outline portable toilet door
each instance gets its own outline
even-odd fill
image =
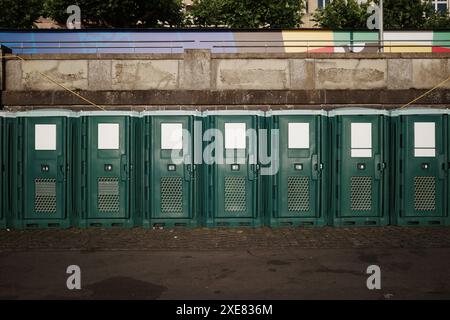
[[[258,158],[258,135],[264,121],[264,113],[259,111],[206,111],[204,115],[205,126],[207,130],[204,134],[204,142],[203,159],[205,172],[204,177],[204,193],[206,198],[204,202],[205,217],[207,226],[261,226],[264,222],[263,209],[261,205],[262,192]]]
[[[388,111],[360,108],[352,109],[338,109],[329,112],[331,127],[332,169],[332,200],[331,219],[334,226],[358,226],[387,225],[389,221],[389,183],[388,179],[389,149],[389,115]]]
[[[14,138],[15,154],[14,160],[15,166],[13,178],[14,182],[13,211],[13,223],[16,228],[44,228],[53,227],[66,228],[70,227],[70,223],[72,203],[71,193],[72,181],[70,172],[71,158],[72,119],[76,116],[73,112],[66,110],[38,110],[17,113],[16,129]]]
[[[286,111],[273,111],[266,114],[270,124],[268,135],[274,130],[278,130],[279,141],[277,150],[271,149],[272,156],[278,155],[278,168],[273,175],[268,175],[267,197],[269,204],[268,221],[271,226],[322,226],[327,224],[328,201],[327,178],[328,167],[327,158],[327,141],[328,119],[326,111],[310,110],[288,110]]]
[[[80,171],[78,186],[80,196],[78,200],[79,206],[77,213],[77,225],[81,227],[101,226],[106,227],[134,227],[135,188],[133,175],[134,149],[134,143],[135,133],[133,129],[139,116],[138,112],[118,111],[87,111],[80,113],[79,166],[76,170]]]
[[[395,169],[395,209],[393,215],[394,224],[402,226],[412,226],[419,225],[428,226],[449,224],[449,220],[447,208],[448,202],[448,181],[447,177],[448,171],[448,141],[449,127],[447,110],[415,108],[395,110],[391,112],[393,122],[396,154]]]
[[[199,184],[200,163],[194,163],[194,143],[201,149],[202,143],[201,130],[202,132],[201,113],[196,111],[150,111],[142,113],[144,124],[144,168],[143,172],[144,180],[144,217],[143,222],[144,226],[161,227],[176,227],[180,226],[195,227],[201,224],[200,217],[201,213],[199,199],[201,195]]]

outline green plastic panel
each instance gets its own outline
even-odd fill
[[[447,207],[448,206],[448,116],[443,114],[411,114],[399,115],[393,119],[394,143],[396,152],[395,189],[393,221],[396,225],[405,226],[425,226],[444,225],[449,223]]]
[[[279,144],[278,149],[279,165],[278,174],[267,176],[267,198],[269,202],[268,222],[270,226],[324,226],[327,222],[326,214],[328,210],[327,205],[327,170],[328,165],[326,160],[327,154],[327,117],[319,115],[308,115],[282,114],[272,116],[269,120],[271,129],[279,130]]]
[[[218,129],[222,134],[222,145],[218,144],[214,155],[223,154],[223,164],[216,161],[212,164],[204,165],[204,176],[203,185],[205,222],[207,226],[259,226],[263,224],[264,212],[261,205],[262,195],[262,184],[259,169],[257,146],[251,145],[249,137],[242,137],[242,129],[260,129],[266,118],[256,115],[247,115],[240,113],[232,112],[228,114],[226,112],[211,114],[204,118],[206,129]],[[227,139],[226,127],[231,131],[236,130],[236,136],[230,139],[229,145]],[[208,148],[209,141],[204,146]],[[211,137],[211,142],[215,139]]]
[[[360,226],[385,225],[389,223],[389,208],[388,195],[389,183],[388,179],[389,161],[389,118],[381,114],[350,114],[345,112],[341,115],[337,115],[331,118],[332,133],[331,137],[332,155],[332,196],[331,223],[336,226]]]
[[[43,228],[54,227],[65,228],[70,227],[72,181],[70,172],[71,164],[71,142],[72,118],[64,116],[55,116],[50,112],[37,115],[30,113],[22,113],[15,122],[17,126],[14,137],[15,154],[14,159],[15,167],[13,177],[14,206],[13,223],[16,228],[29,228],[34,227]]]
[[[78,137],[77,143],[80,148],[78,162],[79,179],[77,186],[80,196],[78,200],[79,209],[77,211],[77,224],[82,227],[96,226],[109,227],[113,226],[128,227],[134,226],[134,218],[135,192],[133,164],[134,158],[134,150],[135,124],[139,119],[128,114],[114,113],[90,113],[81,115],[79,120]]]
[[[194,133],[197,129],[201,129],[201,119],[192,114],[174,113],[151,113],[143,116],[143,128],[144,132],[143,147],[144,153],[143,160],[143,174],[144,180],[143,191],[144,211],[143,222],[144,226],[156,226],[171,227],[184,226],[195,227],[201,223],[200,218],[199,198],[200,194],[198,189],[200,165],[195,164],[193,152],[194,143],[202,143],[201,136],[194,140]]]

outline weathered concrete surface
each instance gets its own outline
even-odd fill
[[[29,61],[21,62],[22,74],[22,80],[20,86],[27,90],[63,90],[62,88],[42,76],[39,72],[46,74],[59,83],[72,89],[79,89],[86,90],[89,88],[88,83],[88,60],[61,60],[57,61],[53,60],[42,60],[40,61]]]
[[[135,90],[158,89],[166,89],[164,90],[176,89],[178,85],[178,61],[174,60],[139,61],[134,60],[126,61],[112,61],[112,86],[113,90]]]
[[[315,70],[315,89],[376,89],[385,88],[387,83],[387,61],[379,59],[377,60],[361,60],[339,59],[341,60],[320,61],[316,61]]]
[[[306,59],[302,60],[298,59],[290,59],[290,72],[291,88],[294,89],[306,90],[310,90],[315,88],[315,63],[314,59]]]
[[[450,76],[448,68],[448,61],[444,60],[412,60],[413,76],[413,83],[412,87],[418,89],[431,88],[439,83],[443,81]]]
[[[24,90],[24,88],[22,78],[22,62],[17,60],[8,60],[6,64],[5,71],[5,90],[8,91],[15,91]]]
[[[184,56],[184,60],[179,62],[181,63],[183,72],[179,75],[181,76],[180,83],[180,87],[191,90],[203,90],[211,88],[211,54],[210,50],[186,50]]]
[[[98,252],[89,250],[81,252],[65,251],[0,253],[0,299],[224,299],[228,300],[243,299],[390,299],[450,299],[450,251],[446,249],[388,249],[382,248],[365,250],[357,249],[303,249],[274,248],[261,250],[162,251],[150,252],[116,251]],[[69,291],[66,287],[66,267],[76,264],[81,268],[81,290]],[[366,268],[374,264],[381,267],[381,290],[368,290],[366,286],[367,277]]]
[[[388,70],[388,80],[387,78],[388,83],[387,85],[388,89],[408,89],[412,87],[413,80],[413,76],[412,67],[413,64],[411,59],[391,59],[387,60]]]
[[[261,59],[255,60],[234,59],[236,60],[220,60],[215,64],[216,84],[215,88],[219,90],[240,89],[268,89],[277,90],[290,88],[289,65],[289,60]]]
[[[89,73],[88,77],[89,87],[90,90],[112,90],[112,60],[88,60]]]
[[[187,105],[200,109],[244,108],[244,106],[261,109],[266,108],[278,109],[305,108],[329,109],[334,107],[354,105],[375,108],[395,108],[405,104],[426,92],[426,90],[407,89],[403,90],[346,90],[341,90],[212,90],[148,90],[130,91],[126,90],[100,91],[78,91],[81,95],[98,104],[107,107],[114,108],[118,106],[128,108],[135,106],[142,106],[150,108],[154,106],[165,106],[174,109],[180,109]],[[22,106],[33,107],[45,106],[70,107],[74,105],[81,106],[86,109],[93,108],[76,96],[67,91],[4,91],[2,97],[5,108],[12,109]],[[439,89],[430,93],[414,105],[418,106],[446,108],[450,106],[450,91],[446,89]]]
[[[13,108],[23,106],[67,106],[84,104],[80,99],[47,80],[38,71],[50,76],[66,87],[78,91],[98,104],[109,106],[139,105],[144,106],[164,105],[173,106],[196,105],[200,108],[222,106],[228,108],[253,105],[259,108],[283,106],[287,108],[332,108],[338,106],[364,106],[380,108],[392,108],[406,104],[448,77],[450,70],[449,54],[438,53],[404,54],[283,54],[279,53],[253,54],[212,54],[207,50],[188,50],[183,54],[109,55],[37,55],[25,56],[26,62],[11,59],[6,62],[5,75],[5,90],[2,94],[4,106]],[[450,81],[443,88],[418,101],[415,105],[448,108]]]

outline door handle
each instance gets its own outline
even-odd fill
[[[250,164],[250,154],[248,154],[247,157],[247,171],[248,179],[251,180],[255,180],[258,178],[259,164]]]
[[[63,157],[59,156],[57,158],[57,180],[60,181],[64,181],[65,179],[65,167],[63,163],[62,158]]]
[[[185,170],[184,174],[185,178],[186,181],[190,181],[194,179],[195,178],[195,174],[194,173],[196,168],[195,165],[190,164],[186,164],[188,165],[185,165]]]
[[[438,157],[439,166],[440,166],[438,171],[439,171],[438,175],[439,179],[445,179],[446,169],[447,163],[446,163],[444,155],[440,154]]]
[[[312,168],[312,172],[311,177],[312,175],[312,180],[318,180],[319,174],[319,170],[318,155],[313,153],[311,161]]]
[[[375,170],[374,171],[374,176],[376,180],[380,180],[382,175],[383,167],[381,160],[381,156],[380,154],[376,154],[374,157]]]
[[[127,175],[128,171],[127,164],[128,166],[126,159],[126,155],[123,154],[121,157],[120,163],[121,163],[121,170],[120,174],[122,182],[127,180]]]

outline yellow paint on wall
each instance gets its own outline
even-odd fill
[[[417,53],[431,53],[432,51],[432,47],[430,46],[426,46],[425,47],[423,43],[403,42],[387,41],[385,43],[385,50],[383,50],[387,53],[400,53],[404,52]]]
[[[326,31],[316,30],[312,31],[308,30],[303,31],[301,30],[288,30],[286,31],[282,31],[282,35],[283,41],[285,48],[285,52],[291,53],[294,52],[305,52],[313,50],[317,50],[323,48],[327,46],[333,46],[334,40],[333,31]]]

